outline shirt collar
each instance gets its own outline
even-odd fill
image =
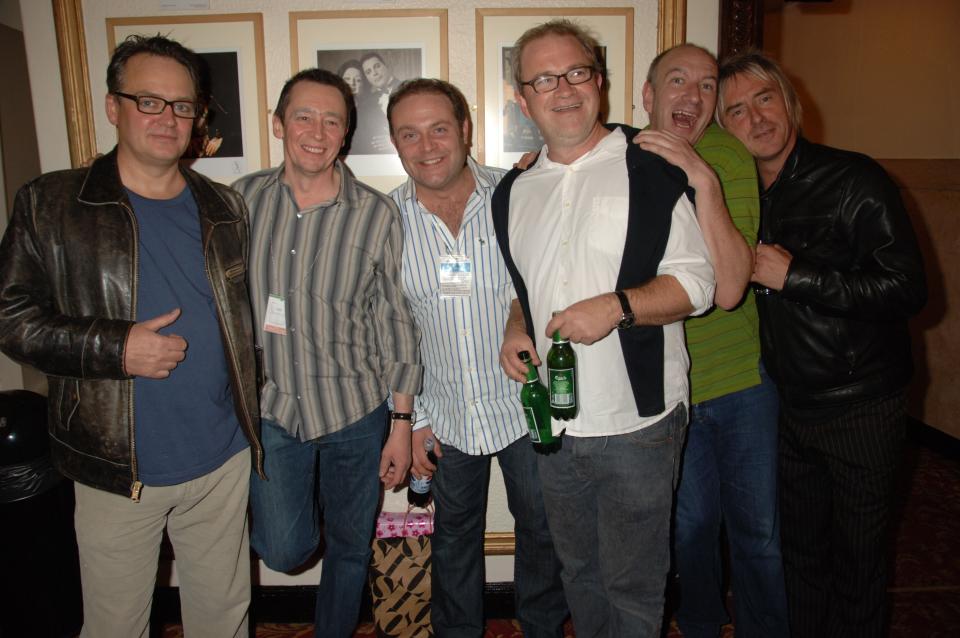
[[[548,148],[546,144],[542,147],[538,159],[530,168],[562,169],[573,168],[588,162],[601,155],[610,154],[621,157],[624,155],[626,147],[626,138],[622,129],[618,126],[612,130],[609,135],[605,135],[594,147],[569,164],[563,164],[552,161],[548,157]]]
[[[486,190],[492,191],[496,188],[499,178],[479,164],[474,159],[468,155],[466,159],[468,167],[474,178],[475,189],[466,202],[467,213],[470,208],[469,204],[475,196],[483,196]],[[415,184],[412,178],[408,178],[399,188],[400,201],[404,202],[409,210],[428,212],[417,202]]]
[[[344,202],[349,205],[352,200],[350,196],[353,188],[348,188],[348,182],[352,185],[353,175],[347,166],[337,159],[334,167],[340,176],[340,183],[338,193],[334,198],[299,211],[300,214],[305,214],[331,207]],[[283,179],[285,163],[281,163],[273,175],[269,175],[262,188],[275,186],[281,188],[294,202],[293,191]]]

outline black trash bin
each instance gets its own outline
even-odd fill
[[[47,435],[46,399],[38,394],[23,390],[0,392],[0,638],[41,637],[59,638],[77,635],[82,624],[82,605],[77,547],[73,523],[74,498],[72,482],[62,478],[51,465]]]

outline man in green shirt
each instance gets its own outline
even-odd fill
[[[757,312],[752,293],[744,294],[750,278],[760,216],[756,172],[753,159],[739,141],[712,122],[717,96],[717,63],[712,54],[697,46],[684,44],[667,50],[652,61],[643,90],[643,104],[652,124],[635,139],[642,148],[658,154],[684,170],[694,191],[697,217],[713,260],[717,283],[714,311],[685,321],[686,335],[691,361],[691,420],[682,464],[675,523],[675,553],[681,593],[678,621],[686,638],[717,637],[729,618],[725,608],[720,548],[721,525],[725,527],[730,549],[737,637],[788,637],[777,501],[777,397],[775,387],[761,368]]]

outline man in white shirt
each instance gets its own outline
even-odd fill
[[[555,435],[567,428],[560,452],[538,459],[548,519],[562,566],[563,584],[578,636],[659,637],[669,556],[670,519],[681,449],[687,421],[688,385],[682,318],[708,310],[714,297],[714,274],[681,170],[628,142],[636,131],[622,126],[604,127],[599,120],[604,71],[596,57],[596,42],[577,25],[560,19],[528,30],[515,44],[514,80],[518,103],[538,127],[546,143],[535,163],[525,172],[504,177],[494,197],[494,228],[517,293],[505,331],[500,363],[510,377],[521,381],[523,368],[517,353],[525,349],[545,357],[554,331],[571,341],[577,356],[579,413],[573,420],[553,423]]]
[[[491,457],[496,456],[504,476],[510,510],[516,522],[515,581],[518,619],[526,637],[561,637],[566,611],[557,559],[547,525],[535,454],[529,439],[516,386],[504,377],[497,364],[503,326],[515,295],[492,229],[491,196],[504,171],[479,165],[468,156],[469,127],[467,102],[455,86],[437,79],[417,79],[402,83],[392,96],[387,110],[392,140],[410,179],[390,194],[400,209],[404,227],[402,286],[420,330],[424,379],[422,393],[415,398],[412,474],[432,476],[437,522],[432,543],[432,625],[438,637],[481,637],[484,633],[483,594],[483,536]],[[428,461],[423,442],[432,438],[438,464]]]

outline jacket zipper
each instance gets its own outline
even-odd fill
[[[139,503],[143,484],[139,479],[136,452],[133,387],[134,380],[127,381],[129,387],[128,400],[128,421],[130,448],[131,480],[131,489],[130,498],[135,503]],[[139,274],[139,247],[138,242],[139,230],[134,212],[124,203],[119,202],[130,217],[134,231],[133,252],[133,269],[131,299],[131,319],[136,322],[137,310],[137,298]]]

